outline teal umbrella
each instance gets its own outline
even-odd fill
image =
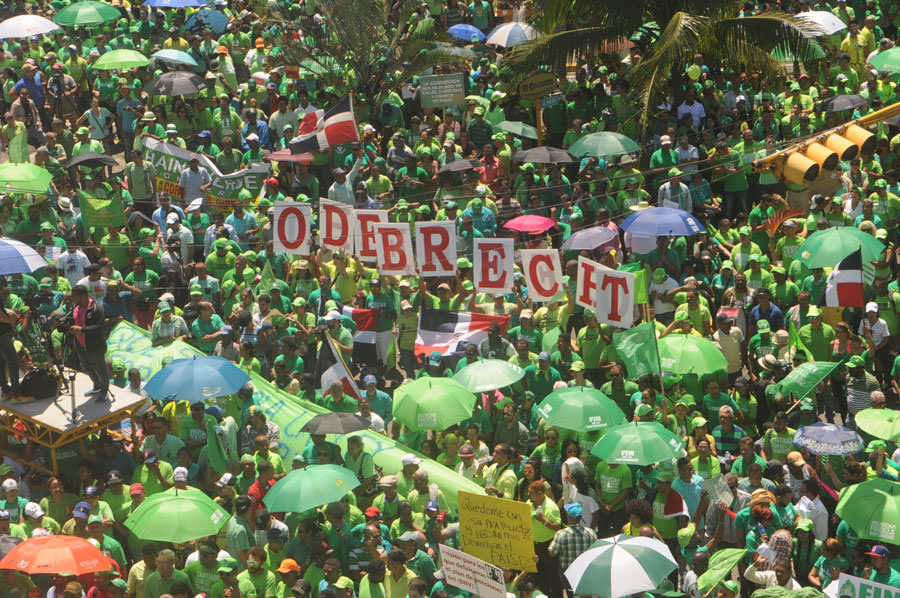
[[[684,441],[657,422],[632,422],[609,429],[592,449],[591,454],[607,462],[628,465],[649,465],[682,457]]]
[[[852,226],[848,227],[830,228],[814,232],[803,242],[797,250],[795,257],[811,269],[816,268],[833,267],[854,252],[861,249],[863,262],[878,261],[886,246],[874,236]]]
[[[338,465],[329,464],[325,465],[311,465],[305,468],[291,471],[272,486],[263,499],[264,503],[272,513],[290,512],[303,512],[332,502],[336,502],[359,485],[359,481],[351,471]]]
[[[538,137],[536,128],[524,123],[515,121],[502,121],[494,125],[494,129],[497,129],[508,132],[518,136],[533,139],[537,139]]]
[[[105,2],[100,2],[93,0],[81,0],[83,1],[74,2],[63,8],[53,17],[53,21],[58,24],[68,26],[80,26],[97,25],[118,19],[122,16],[119,10]]]
[[[577,157],[591,156],[605,159],[626,154],[633,154],[641,151],[641,147],[632,139],[624,135],[614,132],[599,132],[586,135],[575,142],[569,149],[569,153]]]

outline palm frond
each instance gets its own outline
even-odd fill
[[[587,52],[601,41],[618,37],[617,32],[612,29],[593,27],[550,34],[517,45],[510,49],[504,56],[504,64],[514,68],[524,69],[536,67],[540,65],[548,65],[555,69],[564,67],[566,58],[569,54],[576,51]]]
[[[743,18],[729,18],[711,21],[710,28],[716,39],[722,46],[723,56],[730,56],[734,60],[741,60],[740,52],[744,48],[752,46],[768,53],[779,46],[788,47],[801,61],[814,57],[814,51],[812,39],[818,35],[819,30],[812,22],[783,13],[772,12]]]

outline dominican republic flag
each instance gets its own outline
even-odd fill
[[[427,355],[434,351],[438,351],[444,355],[461,352],[470,344],[477,345],[487,337],[489,327],[491,323],[496,322],[501,326],[501,334],[505,331],[510,316],[494,316],[480,313],[427,309],[423,308],[420,313],[415,350],[415,355]]]
[[[374,309],[354,308],[343,305],[342,315],[353,320],[356,327],[353,335],[354,345],[354,361],[360,361],[371,362],[371,360],[363,359],[363,355],[358,355],[358,351],[364,350],[375,356],[381,363],[386,363],[392,340],[392,330],[377,332],[377,315]]]
[[[319,110],[308,114],[300,121],[298,129],[298,136],[288,143],[291,154],[311,153],[325,150],[331,147],[350,142],[359,140],[358,130],[351,104],[350,98],[346,97],[338,102],[335,106],[327,111]]]
[[[663,513],[665,518],[690,517],[689,510],[681,494],[673,489],[670,489],[668,496],[664,505],[664,509]]]
[[[863,266],[861,248],[840,261],[827,278],[825,292],[821,303],[828,307],[855,307],[864,308],[865,304],[864,297]]]
[[[349,369],[343,359],[339,349],[330,335],[326,334],[321,345],[316,369],[316,373],[320,380],[320,387],[324,396],[330,394],[331,384],[336,381],[341,381],[345,394],[359,400],[360,396],[359,390],[350,373]]]

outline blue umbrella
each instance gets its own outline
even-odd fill
[[[623,221],[619,228],[625,231],[641,237],[672,236],[690,236],[706,230],[699,220],[689,213],[683,210],[672,208],[653,207],[648,209],[635,212]]]
[[[819,422],[808,426],[801,427],[793,436],[793,445],[805,448],[812,454],[827,455],[845,455],[861,452],[865,447],[865,443],[858,433],[844,426],[823,422]]]
[[[219,10],[206,9],[202,9],[193,13],[186,21],[185,25],[187,29],[194,31],[199,31],[205,26],[209,26],[215,34],[219,35],[223,33],[229,21],[229,17]]]
[[[144,390],[153,398],[162,401],[187,401],[191,403],[201,402],[208,398],[235,394],[250,378],[246,373],[226,359],[214,356],[202,356],[190,358],[178,359],[173,361],[148,380]]]
[[[194,58],[187,53],[179,50],[171,49],[164,49],[152,54],[152,58],[160,61],[177,65],[198,66]]]
[[[5,275],[21,273],[30,273],[46,266],[48,262],[36,252],[33,248],[26,244],[19,241],[8,239],[0,239],[0,275]]]
[[[145,0],[144,6],[159,8],[175,8],[198,7],[206,7],[207,5],[205,0]]]
[[[479,29],[471,25],[465,24],[459,24],[451,27],[446,31],[458,39],[461,39],[467,42],[471,42],[473,36],[475,36],[482,41],[487,37]]]

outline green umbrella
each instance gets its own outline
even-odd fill
[[[900,484],[883,478],[876,478],[865,482],[848,486],[841,491],[836,513],[840,517],[855,531],[860,538],[881,542],[894,543],[896,538],[895,533],[896,524],[900,519]]]
[[[861,411],[856,414],[854,420],[857,427],[867,433],[879,438],[895,442],[900,441],[900,414],[896,410],[888,409],[874,409],[870,408]]]
[[[125,526],[143,541],[153,541],[181,543],[204,537],[216,535],[229,518],[229,514],[212,500],[201,492],[194,490],[158,493],[146,499],[125,521]]]
[[[502,121],[494,125],[494,129],[497,129],[508,132],[518,136],[533,139],[537,139],[538,137],[536,128],[521,122],[513,121]]]
[[[900,72],[900,47],[894,47],[884,51],[880,52],[870,59],[869,62],[873,68],[882,71],[888,71],[894,73]]]
[[[629,465],[649,465],[678,458],[682,455],[683,440],[656,422],[632,422],[609,429],[592,449],[591,454],[607,462]]]
[[[591,156],[605,158],[640,152],[641,148],[637,143],[627,136],[613,132],[599,132],[586,135],[578,140],[568,149],[571,154],[578,157]]]
[[[328,464],[326,465],[311,465],[305,468],[291,471],[273,485],[263,499],[264,503],[272,513],[290,512],[298,513],[340,500],[349,492],[360,485],[354,474],[347,469],[338,465]]]
[[[475,395],[454,379],[423,377],[413,382],[402,385],[396,390],[393,401],[393,418],[415,431],[427,429],[436,430],[444,430],[449,427],[471,417],[476,399]]]
[[[494,359],[482,359],[471,364],[465,366],[453,376],[454,380],[473,393],[484,392],[510,386],[524,377],[524,370],[520,367],[504,360]]]
[[[119,10],[107,3],[93,0],[82,0],[84,1],[75,2],[67,6],[61,10],[53,17],[53,21],[59,25],[70,26],[84,26],[101,24],[118,19],[122,16]]]
[[[627,423],[627,418],[622,410],[609,398],[599,390],[580,386],[573,386],[564,388],[551,392],[538,407],[538,413],[548,424],[557,427],[580,432],[589,432],[603,429]]]
[[[660,363],[663,370],[676,374],[708,374],[727,369],[729,364],[721,351],[712,341],[699,337],[681,334],[671,334],[658,340],[658,348]]]
[[[28,163],[19,163],[15,164],[8,162],[0,165],[0,190],[10,193],[47,193],[52,177],[48,170],[40,166]]]
[[[569,565],[564,574],[573,589],[575,594],[615,598],[637,594],[657,588],[675,568],[677,564],[666,544],[654,538],[630,536],[622,534],[614,537],[601,539],[593,543],[589,549],[581,554]]]
[[[100,70],[126,70],[132,68],[145,66],[150,63],[150,59],[137,51],[129,49],[117,49],[104,54],[93,64],[93,68]]]
[[[490,105],[490,100],[481,96],[475,95],[465,96],[465,101],[473,101],[487,110],[489,109]]]
[[[811,269],[816,268],[833,267],[858,249],[862,249],[862,262],[870,262],[878,260],[886,247],[873,236],[854,227],[841,227],[817,231],[810,235],[801,245],[794,256]]]

